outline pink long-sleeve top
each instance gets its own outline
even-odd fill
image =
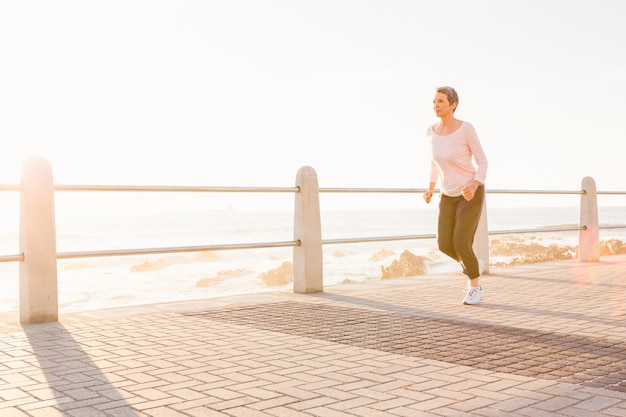
[[[430,182],[435,183],[441,178],[440,190],[442,194],[453,197],[462,195],[462,188],[476,180],[484,185],[488,164],[484,151],[473,126],[468,122],[463,122],[460,128],[450,135],[442,136],[435,133],[431,125],[427,130],[427,138],[431,146],[431,171]]]

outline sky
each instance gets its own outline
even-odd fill
[[[435,86],[452,85],[461,97],[456,116],[474,124],[489,161],[486,189],[576,190],[585,176],[593,176],[599,190],[626,190],[624,110],[626,93],[626,2],[619,0],[571,1],[539,0],[423,0],[203,0],[16,1],[0,0],[0,137],[0,184],[19,184],[22,165],[33,156],[49,160],[56,184],[257,186],[293,187],[298,169],[306,164],[316,169],[320,187],[362,187],[423,188],[429,185],[429,154],[425,139],[426,128],[437,121],[431,108]]]

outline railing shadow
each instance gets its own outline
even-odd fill
[[[48,390],[42,390],[30,394],[41,400],[40,408],[53,408],[66,415],[77,413],[77,415],[101,416],[108,415],[135,417],[139,416],[125,399],[123,394],[113,385],[107,376],[94,361],[89,353],[84,350],[82,346],[60,322],[32,325],[23,324],[22,327],[48,385]]]

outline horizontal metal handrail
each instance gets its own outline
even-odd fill
[[[428,190],[425,188],[320,188],[319,192],[336,193],[422,193]],[[578,195],[585,194],[584,190],[516,190],[494,189],[486,189],[484,193],[491,194],[571,194]],[[434,192],[439,193],[440,189],[435,189]]]
[[[570,227],[556,227],[544,228],[522,229],[505,230],[493,231],[489,231],[487,235],[495,235],[514,234],[537,233],[561,232],[586,230],[587,226],[572,226]],[[626,224],[624,227],[626,228]]]
[[[586,193],[585,190],[518,190],[496,189],[486,189],[484,193],[493,194],[523,194],[552,195],[583,195]]]
[[[299,187],[234,187],[226,186],[222,187],[214,186],[153,186],[131,185],[124,186],[116,185],[55,185],[53,190],[58,191],[89,192],[183,192],[274,192],[299,192]]]
[[[330,193],[414,193],[425,192],[427,189],[415,188],[319,188],[319,192]]]
[[[23,262],[24,260],[24,255],[22,252],[21,254],[15,255],[4,255],[0,256],[0,262]]]
[[[197,252],[222,250],[245,249],[284,247],[292,247],[300,245],[300,240],[294,241],[264,242],[251,243],[229,244],[204,245],[196,246],[169,247],[153,248],[145,248],[118,250],[65,252],[57,254],[57,259],[69,259],[93,257],[122,256],[139,255],[188,252]]]
[[[356,243],[367,242],[390,241],[410,240],[431,239],[436,238],[436,234],[424,234],[420,235],[388,236],[349,238],[328,239],[321,242],[324,244],[333,244]],[[487,235],[501,235],[506,234],[529,233],[576,231],[586,230],[586,226],[573,226],[569,227],[557,227],[545,228],[523,229],[489,231]],[[626,228],[625,224],[622,228]]]
[[[271,192],[299,192],[299,187],[248,187],[226,186],[161,186],[139,185],[54,185],[54,191],[125,192]],[[360,188],[346,187],[321,187],[318,191],[328,193],[416,193],[425,192],[427,188],[378,188],[364,187]],[[541,195],[550,194],[560,195],[567,194],[581,195],[585,194],[585,190],[522,190],[500,189],[485,189],[486,194],[537,194]],[[0,191],[21,191],[21,184],[0,184]],[[626,195],[626,191],[603,191],[597,190],[596,194],[611,195]],[[436,193],[441,190],[434,189]]]
[[[608,225],[602,226],[602,225],[597,228],[602,229],[622,229],[626,228],[626,225]]]
[[[425,234],[423,235],[413,235],[397,236],[375,237],[349,238],[328,239],[322,240],[322,244],[333,244],[356,243],[366,242],[393,241],[408,240],[431,239],[437,236],[434,234]]]
[[[20,191],[23,189],[22,188],[21,184],[16,184],[18,185],[12,184],[0,184],[0,191]]]
[[[57,259],[67,259],[118,256],[147,255],[169,253],[182,253],[208,251],[264,248],[287,247],[299,246],[301,241],[279,241],[275,242],[264,242],[233,244],[225,244],[190,246],[175,247],[145,248],[114,250],[88,251],[64,252],[57,254]],[[406,235],[327,239],[322,240],[322,245],[333,244],[344,244],[374,242],[435,239],[437,234],[422,234],[420,235]],[[572,226],[566,227],[519,229],[489,231],[487,235],[498,235],[532,233],[563,232],[585,230],[587,226]],[[24,254],[17,255],[6,255],[0,256],[0,263],[7,262],[24,261]],[[614,226],[600,226],[599,229],[615,229],[626,228],[626,225],[618,225]]]
[[[138,255],[191,252],[222,250],[247,249],[281,247],[291,247],[300,245],[300,241],[284,241],[280,242],[266,242],[235,244],[225,244],[177,247],[150,248],[121,250],[101,251],[67,252],[57,254],[57,259],[64,259],[94,257],[117,256]],[[331,244],[340,244],[389,241],[414,240],[432,239],[436,238],[436,234],[424,234],[420,235],[383,236],[369,237],[326,239],[322,240],[322,245]],[[585,226],[574,226],[570,227],[523,229],[492,231],[488,235],[495,235],[527,233],[575,231],[586,230]],[[626,228],[626,226],[611,226],[606,228]],[[0,262],[5,261],[1,256]]]
[[[259,187],[171,186],[119,185],[54,185],[54,191],[85,192],[226,192],[247,193],[300,192],[299,187]],[[300,246],[300,241],[290,241],[268,242],[171,247],[67,252],[57,253],[57,259],[67,259],[97,257],[141,255],[209,251]],[[436,234],[368,237],[329,239],[322,240],[322,244],[336,244],[428,239],[436,238]],[[319,188],[319,192],[334,193],[416,193],[425,192],[426,188]],[[489,236],[494,235],[578,231],[585,230],[587,226],[568,226],[560,227],[488,231]],[[484,192],[491,194],[585,194],[585,190],[522,190],[488,189]],[[16,255],[0,255],[0,263],[7,262],[24,261],[24,253]],[[21,191],[21,185],[0,185],[0,191]],[[597,191],[597,194],[616,195],[626,195],[626,191]],[[626,225],[600,225],[598,229],[624,229]]]
[[[226,186],[222,187],[218,186],[161,186],[139,185],[53,185],[54,191],[87,192],[254,192],[267,193],[276,192],[284,192],[295,193],[299,192],[299,187],[244,187]],[[0,191],[22,191],[21,184],[0,184]]]
[[[300,241],[279,241],[275,242],[264,242],[233,244],[225,244],[190,246],[175,247],[145,248],[114,250],[88,251],[64,252],[57,254],[57,259],[67,259],[116,256],[147,255],[169,253],[178,253],[208,251],[264,248],[287,247],[300,246]],[[322,240],[322,245],[333,244],[341,244],[374,242],[435,239],[437,234],[422,234],[420,235],[406,235],[327,239]],[[528,233],[557,232],[577,231],[586,230],[585,226],[574,226],[568,227],[502,230],[488,232],[489,235],[498,235]],[[0,262],[24,261],[24,254],[0,256]],[[626,228],[625,226],[609,226],[599,227],[612,229],[621,228]]]

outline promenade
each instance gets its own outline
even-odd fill
[[[486,299],[478,306],[461,306],[465,282],[461,274],[447,274],[326,287],[324,294],[300,295],[287,291],[61,315],[58,323],[26,325],[8,321],[0,322],[0,417],[111,416],[177,417],[182,416],[370,417],[393,416],[626,416],[626,255],[606,256],[598,263],[563,261],[492,269],[483,279]]]

